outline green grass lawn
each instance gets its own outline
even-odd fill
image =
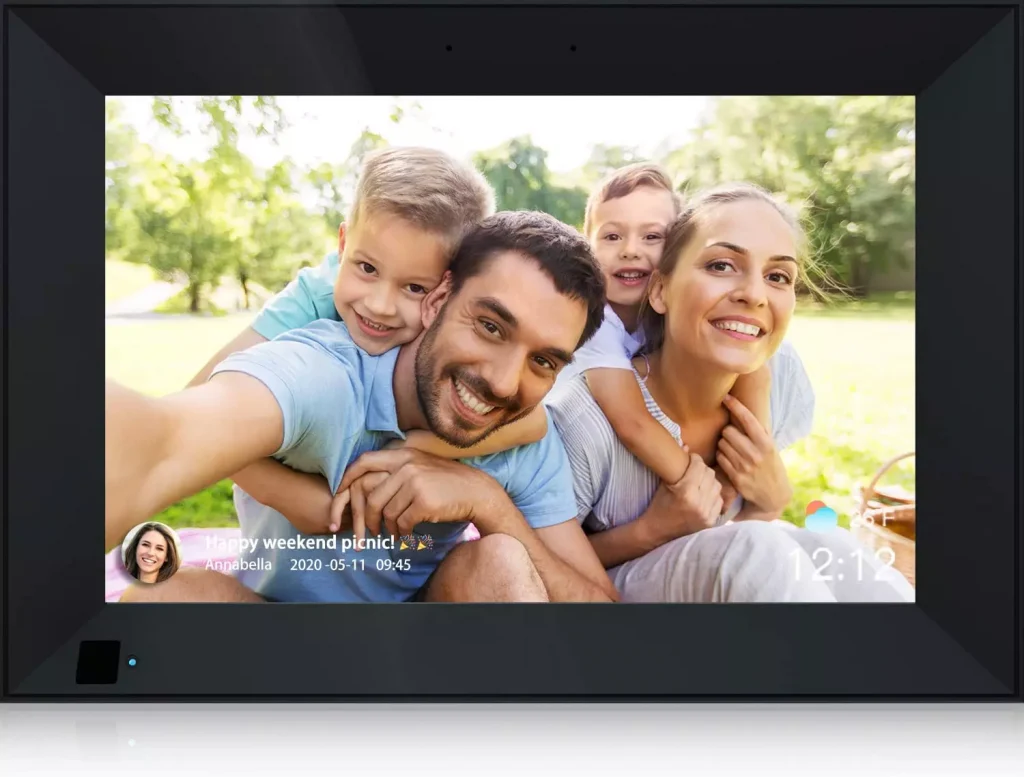
[[[821,310],[801,307],[787,335],[800,353],[816,392],[815,424],[811,435],[783,453],[796,495],[784,517],[802,525],[807,504],[817,498],[836,510],[845,526],[857,505],[856,488],[867,482],[884,460],[915,447],[915,420],[914,314],[912,298],[847,303]],[[160,395],[181,389],[217,349],[248,325],[251,317],[242,314],[222,317],[200,317],[107,326],[106,375],[147,394]],[[236,525],[229,480],[223,482],[166,510],[160,519],[175,527]],[[888,480],[914,491],[914,471],[912,459]]]
[[[138,292],[157,280],[149,266],[114,260],[105,260],[105,302],[110,303]]]
[[[836,510],[845,526],[858,503],[856,487],[867,482],[883,462],[895,455],[915,449],[915,322],[885,313],[876,317],[864,312],[860,317],[801,315],[794,319],[787,336],[799,351],[816,393],[815,421],[811,435],[783,453],[794,489],[794,500],[784,517],[802,525],[807,503],[819,499]],[[884,482],[897,483],[913,492],[915,480],[914,459],[902,463]]]
[[[827,303],[802,300],[798,303],[797,311],[799,316],[821,318],[853,318],[861,320],[866,318],[889,320],[915,321],[916,293],[912,291],[879,293],[865,299],[850,299]]]
[[[135,322],[128,324],[106,324],[106,376],[143,393],[155,396],[165,395],[182,389],[217,350],[248,326],[253,316],[241,314],[221,317],[185,316]],[[231,481],[225,480],[163,511],[156,518],[175,528],[238,526],[233,506]]]
[[[106,376],[145,394],[157,396],[181,390],[219,349],[249,325],[254,316],[245,314],[218,317],[192,316],[176,316],[163,319],[134,321],[130,323],[106,324]]]

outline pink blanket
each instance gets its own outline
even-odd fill
[[[222,561],[231,563],[238,555],[217,549],[218,544],[222,548],[230,545],[226,541],[231,539],[238,540],[241,536],[240,528],[230,528],[180,529],[176,530],[180,541],[182,556],[181,566],[188,566],[205,568],[208,561]],[[133,579],[126,571],[121,559],[121,550],[120,547],[111,550],[105,557],[105,602],[117,602]],[[475,526],[470,525],[463,536],[464,542],[480,538]],[[220,540],[225,542],[210,542],[211,539]]]

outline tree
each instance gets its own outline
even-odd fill
[[[214,144],[232,147],[237,144],[240,125],[257,137],[268,136],[274,141],[279,132],[289,125],[275,97],[261,96],[246,98],[239,96],[218,97],[208,96],[197,98],[192,104],[202,118],[201,135],[214,138]],[[188,134],[180,118],[180,108],[190,99],[158,96],[153,99],[152,111],[155,120],[176,135]]]
[[[592,187],[616,169],[645,160],[635,147],[629,147],[601,144],[596,144],[592,149],[589,159],[584,163],[583,172],[588,186]]]
[[[346,188],[350,183],[347,179],[345,166],[323,163],[305,172],[305,179],[315,192],[316,198],[315,209],[321,216],[328,230],[336,232],[340,224],[346,220],[347,203]]]
[[[243,292],[246,310],[250,307],[249,281],[254,281],[269,289],[281,289],[294,275],[302,259],[315,254],[323,236],[322,226],[316,216],[305,210],[297,198],[293,183],[293,171],[290,161],[285,160],[272,168],[261,178],[254,178],[252,196],[245,201],[245,236],[242,250],[236,264],[236,275]]]
[[[123,121],[123,106],[114,99],[108,98],[105,105],[106,119],[105,152],[105,251],[108,256],[120,256],[126,238],[132,227],[131,214],[121,205],[127,198],[131,182],[133,160],[138,152],[138,140],[136,131]]]
[[[119,104],[108,102],[107,165],[107,248],[128,260],[149,264],[162,279],[185,278],[190,311],[197,312],[208,289],[216,287],[224,273],[230,271],[239,281],[248,306],[251,281],[282,287],[293,274],[301,251],[312,251],[323,234],[316,221],[302,208],[292,182],[292,165],[286,160],[267,171],[257,170],[250,159],[237,148],[241,131],[274,136],[284,125],[284,117],[273,98],[203,97],[194,102],[204,134],[213,140],[206,156],[200,160],[179,161],[155,152],[119,123]],[[177,135],[186,133],[181,117],[182,99],[154,98],[153,115],[161,125]]]
[[[696,129],[692,141],[666,158],[665,165],[683,179],[683,188],[690,191],[721,182],[744,180],[756,183],[786,199],[806,216],[818,259],[830,274],[859,293],[869,290],[872,276],[888,267],[907,263],[914,249],[914,105],[911,97],[831,97],[722,98],[715,103],[709,117]]]
[[[365,127],[359,137],[354,141],[344,162],[337,165],[323,163],[306,173],[305,179],[315,190],[317,198],[316,209],[322,216],[329,231],[334,234],[348,217],[348,210],[354,195],[360,172],[367,156],[371,153],[387,146],[387,142],[383,136]],[[403,115],[401,106],[395,106],[392,121],[399,121]]]
[[[383,136],[365,126],[359,137],[355,140],[350,148],[345,164],[346,173],[351,177],[354,182],[357,178],[366,158],[373,152],[385,148],[388,144]]]
[[[149,264],[163,280],[175,280],[179,273],[185,275],[191,312],[198,312],[203,291],[231,264],[239,248],[237,236],[225,201],[227,194],[205,166],[179,162],[170,158],[151,155],[140,168],[139,177],[125,204],[130,208],[138,227],[126,248],[126,260]]]
[[[474,158],[474,163],[487,179],[495,190],[498,210],[536,210],[546,212],[564,222],[578,227],[582,225],[587,194],[584,190],[574,187],[563,187],[553,184],[546,162],[546,152],[534,144],[529,136],[515,138],[492,150],[478,153]]]
[[[273,139],[288,124],[274,97],[199,97],[192,106],[199,112],[202,134],[212,139],[206,159],[187,163],[169,163],[182,190],[176,193],[174,180],[165,176],[155,187],[166,202],[147,198],[137,210],[138,221],[147,239],[139,240],[134,255],[149,263],[164,277],[180,273],[186,276],[190,310],[196,312],[207,289],[218,285],[222,272],[231,271],[241,287],[247,309],[250,304],[250,282],[273,288],[281,287],[292,277],[303,252],[313,253],[324,233],[300,204],[292,181],[293,169],[289,159],[261,172],[238,147],[240,132]],[[178,136],[187,133],[181,118],[182,99],[158,97],[153,100],[153,115],[160,124]]]

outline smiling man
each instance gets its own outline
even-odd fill
[[[472,592],[460,591],[450,574],[437,598],[525,601],[609,601],[617,595],[575,518],[573,484],[566,456],[554,428],[539,442],[490,456],[455,463],[410,450],[379,450],[412,429],[428,429],[451,444],[465,448],[532,410],[549,391],[558,372],[600,324],[604,299],[600,271],[583,237],[545,213],[496,213],[467,235],[451,265],[450,277],[429,295],[421,308],[425,330],[414,342],[374,357],[357,347],[341,322],[320,321],[226,358],[206,384],[164,398],[147,398],[108,381],[106,395],[107,544],[115,543],[139,520],[261,458],[272,456],[297,470],[322,474],[335,490],[352,463],[346,482],[365,477],[374,484],[367,511],[370,528],[430,536],[430,547],[404,552],[380,545],[352,551],[352,531],[340,533],[335,549],[300,551],[283,542],[298,532],[281,514],[243,494],[236,504],[244,537],[260,541],[251,555],[266,563],[232,578],[213,571],[187,569],[147,596],[169,600],[398,601],[431,597],[427,581],[472,521],[483,537],[453,558],[477,584]]]

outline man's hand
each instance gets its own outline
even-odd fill
[[[379,535],[382,522],[387,532],[396,537],[409,534],[416,524],[472,521],[483,535],[504,534],[517,540],[524,546],[552,601],[615,601],[617,594],[577,523],[571,520],[535,532],[516,508],[500,484],[481,470],[410,448],[402,448],[365,453],[347,469],[338,488],[339,496],[347,491],[356,541],[362,541],[366,531]]]
[[[714,525],[722,512],[723,502],[721,496],[722,487],[716,478],[714,472],[698,455],[691,453],[689,466],[683,478],[675,484],[662,484],[656,492],[648,508],[640,518],[645,521],[659,545],[677,538],[691,534]]]
[[[784,464],[771,437],[750,410],[734,397],[726,395],[725,402],[734,422],[726,426],[718,443],[717,462],[745,500],[753,504],[764,514],[780,514],[792,498],[792,490]]]
[[[373,535],[381,534],[382,522],[387,532],[396,537],[411,533],[414,526],[420,523],[476,522],[482,533],[497,531],[495,523],[511,507],[508,497],[498,483],[482,471],[457,462],[439,458],[413,449],[394,449],[365,453],[347,469],[338,488],[338,494],[348,491],[354,531],[357,540],[363,540],[366,529]]]

